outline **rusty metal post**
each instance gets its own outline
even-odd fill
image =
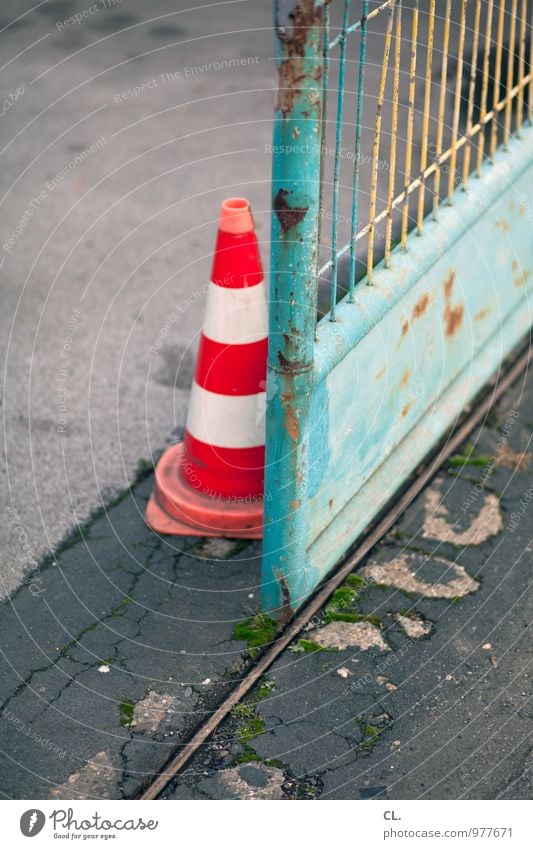
[[[265,492],[265,528],[262,585],[262,607],[285,620],[316,584],[307,567],[307,491],[309,471],[309,415],[317,302],[317,277],[323,92],[322,5],[311,0],[274,0],[278,91],[273,138],[273,199],[271,249],[270,321]]]

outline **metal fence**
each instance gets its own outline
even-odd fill
[[[527,301],[531,242],[529,203],[533,90],[530,43],[533,12],[532,0],[410,0],[319,2],[312,0],[276,0],[275,23],[279,85],[273,145],[273,204],[263,605],[286,615],[300,604],[444,432],[458,411],[530,325]],[[469,232],[476,227],[491,233],[489,247],[479,238],[474,258],[485,267],[496,247],[509,258],[509,270],[494,272],[489,295],[497,299],[501,325],[516,316],[503,349],[487,358],[485,348],[498,327],[491,319],[473,332],[477,314],[498,312],[479,292],[483,276],[468,272]],[[429,362],[428,330],[438,321],[445,348]],[[409,360],[415,350],[422,366],[423,397],[416,397]],[[372,373],[388,377],[389,391],[379,396],[368,388]],[[475,376],[461,393],[456,382],[467,373]],[[446,395],[454,384],[457,401],[451,408]],[[504,216],[496,205],[511,191]],[[406,334],[412,342],[410,353],[399,348]],[[524,282],[506,289],[514,271]]]

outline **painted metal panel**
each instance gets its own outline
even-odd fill
[[[442,15],[433,0],[419,17],[419,1],[387,0],[371,7],[366,1],[274,0],[278,85],[273,149],[273,194],[264,540],[262,606],[284,620],[299,606],[421,461],[531,325],[532,270],[531,201],[533,194],[533,71],[526,57],[526,33],[532,2],[525,0],[507,36],[501,4],[468,3],[446,4]],[[348,93],[355,95],[354,160],[349,241],[338,247],[341,212],[341,155]],[[368,168],[362,169],[363,100],[370,81],[376,113]],[[327,193],[331,193],[331,258],[318,270],[320,223]],[[349,93],[347,72],[348,38],[359,36],[357,79]],[[330,273],[329,314],[316,324],[317,288]],[[348,296],[337,304],[341,257],[349,257]],[[327,123],[334,123],[333,167],[328,181]],[[377,35],[383,41],[368,63],[367,41]],[[369,209],[365,224],[358,202],[366,193]],[[328,117],[328,91],[335,91],[335,111]],[[403,167],[403,190],[399,193],[395,174]],[[379,163],[388,153],[388,170],[380,174]],[[338,50],[338,65],[329,61],[332,49]],[[504,39],[513,46],[504,62]],[[383,262],[378,262],[379,239],[383,239]],[[450,44],[457,52],[448,66]],[[361,17],[350,24],[351,8]],[[389,132],[382,119],[389,110]],[[400,128],[400,111],[407,124]],[[408,233],[411,220],[417,232]]]

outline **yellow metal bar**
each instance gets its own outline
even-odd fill
[[[516,124],[517,134],[520,135],[523,126],[524,108],[524,87],[523,82],[525,74],[526,33],[527,11],[527,0],[521,0],[520,24],[519,45],[519,54],[518,81],[520,88],[518,93],[517,112]]]
[[[437,163],[442,153],[443,145],[444,116],[446,101],[446,94],[448,63],[450,26],[451,16],[451,0],[446,0],[442,54],[442,61],[438,111],[438,117],[436,143],[435,150],[436,161]],[[435,218],[440,199],[441,173],[440,163],[436,168],[435,175],[433,205],[433,215]]]
[[[467,0],[461,0],[461,10],[459,40],[454,104],[450,164],[450,168],[448,186],[448,202],[452,201],[455,183],[457,160],[457,147],[459,120],[460,116],[461,96],[463,69],[466,10]]]
[[[392,30],[394,10],[394,1],[389,5],[389,16],[386,31],[376,114],[373,146],[371,176],[369,222],[367,260],[367,283],[371,282],[372,277],[374,250],[376,204],[379,156],[382,115],[392,36]]]
[[[391,242],[392,230],[392,216],[395,185],[396,155],[398,123],[399,79],[401,52],[401,26],[402,0],[399,0],[396,11],[395,47],[394,54],[394,67],[392,113],[391,128],[390,159],[388,201],[388,208],[385,243],[385,264],[388,268],[390,261]]]
[[[528,97],[528,120],[530,124],[533,123],[533,78],[529,84]],[[533,50],[531,46],[531,42],[533,33],[533,2],[531,8],[531,19],[529,28],[530,36],[530,47],[529,70],[530,74],[533,69]]]
[[[474,21],[471,62],[467,114],[467,125],[466,134],[469,140],[473,123],[473,117],[477,71],[479,40],[479,34],[481,10],[481,0],[476,0]],[[470,170],[471,148],[470,139],[465,148],[463,162],[463,188],[466,189]]]
[[[420,164],[420,172],[422,175],[427,165],[427,159],[431,95],[432,65],[435,19],[435,0],[430,0],[428,30],[426,61],[426,71],[421,145]],[[417,226],[418,234],[422,233],[424,210],[425,183],[423,179],[419,188],[417,215]]]
[[[517,0],[512,0],[508,55],[507,69],[506,92],[509,92],[513,88],[516,38],[517,4]],[[512,100],[509,98],[506,105],[504,132],[504,147],[507,148],[511,131],[512,109]]]
[[[414,121],[415,92],[416,80],[416,64],[418,29],[418,18],[419,14],[418,5],[418,0],[416,0],[413,10],[411,38],[409,79],[408,110],[408,118],[406,144],[405,169],[404,192],[404,203],[402,211],[401,244],[404,251],[406,249],[406,245],[408,226],[408,213],[409,209],[408,188],[411,181],[412,150]]]
[[[484,41],[484,50],[480,112],[480,122],[482,123],[487,113],[487,106],[489,75],[489,64],[491,48],[491,38],[494,0],[488,0],[487,13]],[[477,173],[480,177],[482,163],[484,154],[485,138],[485,132],[482,132],[479,137],[477,152]]]
[[[499,96],[501,81],[502,51],[503,47],[504,20],[505,8],[505,0],[500,0],[496,42],[496,52],[494,76],[493,109],[496,111],[496,106],[499,100]],[[494,120],[491,127],[490,154],[492,158],[496,152],[498,133],[498,122]]]

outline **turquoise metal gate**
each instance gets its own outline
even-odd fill
[[[275,23],[279,85],[273,145],[273,210],[263,578],[263,607],[284,620],[299,606],[402,485],[531,326],[533,157],[531,43],[532,0],[390,0],[386,2],[297,0],[275,0]],[[330,126],[336,133],[328,148]]]

